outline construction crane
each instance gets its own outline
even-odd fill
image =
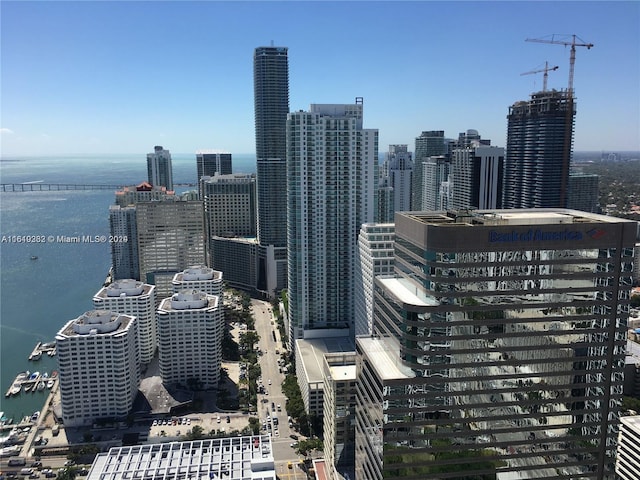
[[[548,72],[557,70],[560,67],[556,66],[550,67],[548,66],[548,62],[545,62],[545,66],[543,69],[539,69],[527,72],[521,74],[521,76],[538,73],[543,72],[544,72],[543,81],[543,90],[541,91],[546,91],[547,87]]]
[[[568,41],[567,35],[560,36],[553,34],[550,39],[543,38],[539,39],[527,39],[524,41],[541,43],[558,44],[567,46],[571,46],[570,63],[568,93],[573,98],[573,82],[576,46],[587,47],[588,50],[594,46],[592,43],[587,43],[583,40],[575,35],[571,35],[571,41]],[[577,39],[581,43],[576,43]]]

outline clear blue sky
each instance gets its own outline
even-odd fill
[[[549,88],[566,88],[568,81],[569,47],[525,42],[525,38],[539,38],[554,34],[574,34],[596,46],[589,50],[578,46],[574,84],[577,100],[574,150],[640,150],[640,2],[383,2],[358,1],[350,2],[150,2],[42,2],[1,0],[1,154],[146,153],[158,144],[176,153],[190,153],[200,149],[218,149],[238,153],[255,152],[252,56],[255,47],[271,44],[289,47],[290,110],[308,109],[311,103],[352,103],[357,96],[364,97],[364,127],[379,129],[381,152],[393,143],[407,143],[413,151],[414,139],[423,130],[444,130],[448,138],[473,127],[497,146],[505,146],[508,106],[542,88],[543,73],[521,76],[525,72],[541,68],[546,61],[561,68],[549,74]]]

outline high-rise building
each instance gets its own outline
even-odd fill
[[[384,191],[388,191],[388,195],[383,195],[389,198],[387,208],[381,208],[379,213],[376,217],[376,222],[381,223],[393,222],[393,212],[398,211],[407,211],[411,209],[411,199],[412,177],[413,166],[412,155],[408,150],[406,145],[389,145],[389,152],[387,152],[380,176],[380,184]],[[390,215],[385,212],[391,212]]]
[[[422,193],[421,197],[422,201],[421,207],[417,210],[441,210],[449,208],[449,197],[444,194],[443,184],[449,182],[451,170],[451,159],[449,155],[438,155],[424,158],[422,162]]]
[[[394,234],[395,228],[393,223],[364,223],[361,228],[358,239],[358,255],[356,263],[354,301],[355,327],[355,335],[371,335],[373,327],[373,308],[374,280],[375,276],[392,274],[394,267]]]
[[[155,354],[157,342],[156,325],[156,303],[155,286],[132,279],[123,279],[115,281],[109,285],[100,289],[93,297],[93,302],[95,310],[106,310],[132,316],[137,319],[137,333],[139,360],[143,368],[151,362]]]
[[[203,196],[207,249],[207,256],[210,260],[214,256],[211,242],[214,237],[256,237],[256,179],[254,174],[241,174],[237,173],[228,175],[218,175],[211,177],[205,176],[200,179],[200,190]]]
[[[124,420],[129,414],[136,396],[140,377],[139,359],[137,345],[137,327],[135,317],[110,311],[92,310],[66,323],[56,335],[62,416],[65,427],[77,427],[90,425],[99,420]]]
[[[197,180],[199,181],[204,176],[227,175],[232,174],[232,154],[227,152],[221,152],[210,150],[201,150],[196,152],[197,174]]]
[[[288,276],[290,339],[302,338],[304,330],[354,328],[354,275],[356,258],[358,254],[357,235],[363,223],[372,222],[374,213],[375,167],[378,155],[377,146],[378,130],[363,128],[363,101],[359,97],[354,104],[335,104],[311,105],[310,111],[290,113],[287,123],[287,192]]]
[[[155,187],[165,187],[168,191],[173,191],[173,177],[171,157],[169,150],[165,150],[162,146],[154,146],[154,152],[147,154],[147,162],[148,182]]]
[[[286,125],[289,105],[288,49],[284,47],[256,47],[254,54],[254,89],[257,177],[258,239],[262,250],[259,256],[258,289],[271,296],[277,291],[286,287],[286,220],[286,191],[283,187],[286,183]]]
[[[192,265],[200,265],[205,263],[203,205],[201,201],[165,200],[167,201],[139,202],[136,207],[140,280],[157,286],[156,293],[159,298],[163,298],[173,293],[172,280],[175,274]]]
[[[171,387],[181,386],[193,389],[208,389],[217,388],[220,377],[221,357],[222,359],[223,310],[221,297],[209,295],[197,290],[184,290],[164,299],[157,312],[158,326],[158,349],[160,374],[165,385]]]
[[[354,427],[356,384],[356,358],[355,351],[341,353],[328,353],[324,355],[323,370],[323,385],[324,389],[323,412],[323,422],[324,458],[327,466],[326,471],[328,480],[335,480],[349,478],[354,472],[355,444],[355,431]]]
[[[136,207],[130,206],[111,205],[109,209],[110,238],[114,241],[110,242],[112,267],[111,270],[112,278],[116,280],[121,279],[140,279],[139,265]]]
[[[640,478],[640,415],[629,416],[621,417],[620,431],[616,467],[616,472],[618,480],[635,480]]]
[[[416,138],[415,142],[414,159],[414,164],[412,176],[411,210],[424,210],[423,205],[423,191],[424,193],[423,178],[424,174],[423,163],[430,157],[444,155],[448,152],[444,136],[444,131],[423,131],[420,136]]]
[[[594,174],[587,174],[579,172],[571,172],[569,176],[567,204],[567,208],[595,213],[599,213],[599,176]]]
[[[472,208],[481,209],[491,209],[502,208],[502,192],[504,149],[499,147],[483,146],[469,146],[454,149],[452,155],[452,203],[449,207],[455,210]]]
[[[395,277],[376,278],[373,336],[356,338],[359,368],[356,413],[356,477],[371,480],[394,477],[427,479],[458,478],[533,478],[612,479],[621,402],[634,242],[637,222],[565,209],[528,209],[397,213],[395,224]]]
[[[563,208],[567,206],[569,176],[575,113],[575,104],[573,98],[565,91],[550,90],[533,93],[529,101],[519,101],[509,107],[506,155],[505,159],[503,204],[504,208]]]
[[[115,192],[115,204],[124,207],[135,204],[142,201],[154,201],[172,199],[176,198],[175,192],[167,190],[167,188],[163,186],[154,186],[147,182],[142,182],[135,186],[126,186],[121,190]]]
[[[223,291],[223,273],[202,265],[191,266],[182,272],[176,274],[172,281],[175,293],[185,290],[195,290],[203,292],[209,295],[218,296],[222,297]]]

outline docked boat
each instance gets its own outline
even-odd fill
[[[40,415],[40,411],[37,411],[33,413],[31,417],[31,421],[35,422],[36,421],[37,421]]]
[[[28,380],[33,380],[37,379],[40,375],[40,372],[38,371],[34,371],[28,378]]]
[[[49,390],[50,389],[54,386],[55,381],[53,379],[49,379],[46,386]]]
[[[22,389],[22,385],[20,384],[14,384],[11,389],[10,392],[11,395],[19,395]]]
[[[31,391],[34,386],[34,384],[26,384],[25,383],[24,388],[25,393],[27,393]]]
[[[37,390],[39,390],[40,391],[45,389],[45,385],[46,386],[44,381],[40,381],[37,385]]]
[[[35,361],[39,360],[42,356],[42,350],[41,352],[40,350],[34,353],[33,353],[29,356],[29,360],[34,361]]]

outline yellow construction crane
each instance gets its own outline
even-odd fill
[[[543,83],[543,87],[542,91],[546,91],[547,87],[548,72],[557,70],[560,67],[556,66],[550,67],[548,66],[548,62],[545,62],[545,66],[543,69],[539,69],[527,72],[521,74],[521,76],[538,73],[543,72],[544,72]]]
[[[570,63],[568,93],[573,98],[573,82],[576,46],[587,47],[588,50],[594,46],[592,43],[587,43],[583,40],[575,35],[565,35],[561,36],[554,34],[550,38],[532,39],[527,39],[524,41],[541,43],[558,44],[567,46],[571,46]],[[568,37],[571,37],[570,42]],[[576,40],[580,42],[579,44]]]

